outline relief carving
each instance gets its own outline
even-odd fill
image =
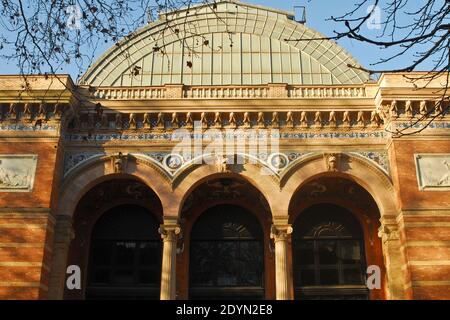
[[[450,190],[450,154],[422,154],[420,155],[415,155],[417,178],[420,190]]]
[[[33,155],[0,155],[0,192],[27,192],[31,191],[33,187],[37,162],[37,156]]]

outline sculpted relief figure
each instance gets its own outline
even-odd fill
[[[411,100],[407,100],[409,101],[406,101],[405,106],[405,113],[407,117],[412,117],[413,115],[413,111],[412,104]]]
[[[31,105],[30,103],[26,103],[24,106],[24,109],[23,114],[25,118],[30,119],[31,119],[32,115]]]
[[[370,120],[372,127],[376,127],[380,126],[381,122],[381,118],[377,111],[375,110],[371,112],[371,116]]]
[[[293,128],[294,126],[293,114],[292,111],[288,111],[286,117],[286,126],[290,128]]]
[[[225,155],[221,154],[216,156],[216,166],[219,173],[226,173],[231,171],[231,168],[229,163],[228,162],[228,157]]]
[[[419,111],[421,115],[426,115],[428,113],[427,102],[424,100],[423,99],[420,103]]]
[[[16,120],[17,118],[17,104],[15,103],[11,103],[9,109],[8,114],[9,112],[9,118],[12,120]]]
[[[118,155],[116,155],[112,157],[114,172],[117,173],[121,173],[125,171],[127,159],[127,155],[123,155],[122,152],[119,152]]]
[[[236,118],[234,112],[230,112],[229,117],[229,121],[228,126],[231,128],[235,128],[237,127]]]
[[[331,111],[329,115],[329,125],[332,127],[336,127],[336,118],[335,111]]]
[[[326,165],[328,171],[338,171],[338,155],[336,154],[333,153],[329,154],[325,154],[324,157]]]
[[[215,128],[221,128],[222,126],[222,120],[220,112],[216,112],[215,115],[214,124]]]
[[[365,123],[365,119],[363,111],[359,111],[357,115],[357,126],[362,127],[364,127]]]
[[[129,128],[132,129],[136,129],[137,127],[136,114],[134,113],[130,113],[129,118]]]
[[[194,124],[191,112],[187,112],[186,116],[186,120],[185,124],[188,129],[192,129],[193,128],[193,124]]]
[[[258,115],[257,122],[258,128],[263,128],[265,127],[265,123],[264,114],[263,112],[259,112]]]
[[[156,128],[161,131],[164,130],[165,126],[164,121],[164,114],[160,112],[159,112],[157,116]]]
[[[3,167],[2,160],[0,160],[0,188],[14,188],[27,187],[28,185],[30,173],[28,169],[25,173],[14,171]]]
[[[343,116],[343,126],[345,127],[349,127],[351,123],[349,111],[344,111]]]
[[[200,117],[201,117],[200,121],[201,121],[202,128],[207,128],[208,126],[208,121],[206,115],[206,113],[204,112],[202,112]]]
[[[174,130],[175,129],[179,128],[179,123],[178,116],[176,112],[173,112],[172,115],[171,126]]]
[[[396,117],[398,116],[398,112],[397,101],[395,100],[394,99],[391,103],[389,111],[391,117]]]
[[[273,112],[272,116],[271,127],[274,128],[278,128],[279,126],[279,119],[278,112],[274,111],[276,112]]]
[[[249,128],[251,127],[251,123],[249,113],[247,112],[244,113],[243,123],[243,127],[245,128]]]
[[[151,124],[150,115],[149,113],[145,113],[143,119],[143,124],[145,129],[149,129],[151,128]]]
[[[302,111],[300,117],[300,125],[302,128],[306,128],[308,126],[308,122],[307,115],[306,111]]]
[[[438,183],[438,185],[449,185],[450,183],[450,161],[446,160],[443,160],[442,163],[446,168],[446,173],[444,173],[442,177],[440,179]]]
[[[321,127],[322,125],[322,120],[320,111],[317,111],[315,114],[314,122],[316,127]]]

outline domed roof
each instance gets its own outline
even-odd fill
[[[162,14],[158,20],[138,30],[108,50],[83,76],[80,83],[95,86],[154,86],[168,84],[203,85],[257,85],[271,83],[282,83],[304,85],[354,84],[363,83],[370,78],[367,73],[347,67],[347,64],[359,65],[343,48],[328,40],[316,40],[324,36],[294,21],[293,13],[242,3],[234,0],[224,0],[215,4],[206,4]],[[301,41],[285,41],[285,39],[306,39]]]

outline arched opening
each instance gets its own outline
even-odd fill
[[[76,208],[73,219],[75,237],[71,243],[67,265],[77,265],[81,268],[82,281],[81,290],[71,290],[65,289],[64,299],[159,299],[160,289],[162,250],[162,241],[157,229],[162,221],[162,206],[160,200],[153,190],[140,181],[131,179],[114,179],[99,183],[83,195]]]
[[[232,205],[218,205],[205,211],[195,223],[191,233],[190,252],[190,284],[189,293],[191,299],[264,299],[264,255],[263,232],[257,219],[243,207]]]
[[[364,244],[363,233],[358,223],[349,211],[342,207],[326,203],[314,205],[305,210],[294,224],[293,247],[294,280],[296,296],[302,299],[318,299],[322,298],[333,299],[368,299],[368,291],[365,285],[365,276],[366,264],[364,252]]]
[[[339,177],[323,176],[307,181],[295,194],[289,208],[294,231],[292,237],[292,252],[294,295],[296,299],[384,299],[385,280],[384,266],[380,239],[377,235],[380,215],[377,205],[368,192],[354,181]],[[375,265],[380,267],[382,288],[370,290],[366,287],[367,269],[368,265]]]
[[[179,244],[178,274],[178,298],[184,299],[273,299],[275,294],[273,281],[274,273],[274,258],[273,253],[270,249],[270,236],[271,215],[269,205],[262,193],[247,180],[237,175],[213,175],[197,184],[189,191],[182,208],[180,219],[184,229],[183,238]]]
[[[158,232],[159,223],[151,213],[143,207],[128,204],[115,207],[107,211],[96,223],[92,232],[86,294],[86,299],[112,299],[116,298],[125,299],[155,299],[159,298],[159,293],[161,269],[161,242]]]

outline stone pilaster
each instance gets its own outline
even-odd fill
[[[49,289],[48,298],[52,300],[58,300],[63,299],[64,290],[65,284],[67,261],[70,244],[74,236],[71,216],[59,215],[57,217],[54,232],[54,245],[53,243],[51,270],[49,281]]]
[[[163,242],[163,258],[162,263],[161,286],[161,291],[160,296],[161,300],[176,300],[176,264],[177,242],[179,236],[181,232],[181,230],[179,226],[175,224],[165,224],[160,226],[159,231],[161,235]]]
[[[275,246],[275,262],[276,284],[276,300],[291,300],[291,279],[289,270],[290,270],[288,262],[288,244],[293,230],[290,224],[286,224],[282,225],[274,224],[271,228],[271,232],[270,237],[274,240]]]
[[[402,244],[398,225],[395,219],[383,217],[381,220],[381,227],[379,228],[378,235],[382,240],[382,245],[388,283],[388,299],[395,300],[401,300],[406,299],[410,296],[407,293],[407,286],[410,281],[409,278],[408,268],[406,258],[402,248]]]

